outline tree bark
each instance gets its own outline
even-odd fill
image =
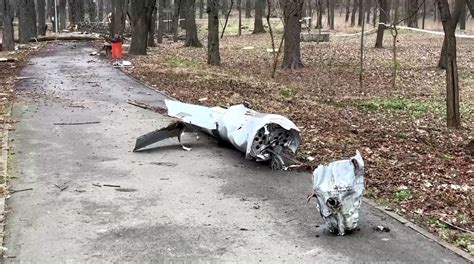
[[[282,64],[282,68],[291,69],[298,69],[304,67],[304,66],[301,60],[300,43],[301,24],[300,21],[302,13],[303,0],[280,0],[280,4],[283,9],[284,27],[284,55]]]
[[[426,1],[424,1],[423,4],[423,9],[422,24],[422,29],[425,29],[425,24],[426,14],[427,8]]]
[[[166,0],[158,0],[158,22],[157,39],[157,43],[163,43],[164,21],[164,14],[163,10],[165,3]]]
[[[408,12],[407,16],[409,17],[407,20],[408,27],[418,28],[418,6],[419,8],[418,0],[411,0],[407,2],[408,6]]]
[[[103,22],[104,18],[104,0],[98,0],[98,18],[99,22]]]
[[[66,4],[67,4],[66,0],[58,0],[57,5],[58,3],[57,13],[58,11],[58,23],[59,31],[66,29],[67,25],[67,19]]]
[[[330,29],[333,30],[334,30],[335,26],[335,21],[334,23],[335,17],[335,1],[330,0],[332,1],[329,2],[328,13],[329,21],[330,25]]]
[[[185,1],[183,0],[176,0],[174,1],[173,10],[174,10],[173,15],[172,25],[173,41],[176,42],[178,41],[178,35],[179,21],[181,10],[182,1]]]
[[[71,24],[71,25],[75,25],[84,21],[85,15],[84,0],[69,0],[69,16],[70,14],[69,20]]]
[[[30,39],[34,38],[37,36],[36,13],[34,0],[19,0],[19,43],[24,44],[29,43]]]
[[[364,2],[362,2],[366,0],[359,0],[358,3],[359,7],[358,5],[358,26],[362,26],[362,24],[364,17],[365,14],[363,6],[364,6]]]
[[[92,0],[87,0],[88,5],[86,6],[88,7],[87,10],[89,18],[89,21],[93,23],[97,21],[97,8],[96,3]]]
[[[204,0],[199,0],[199,19],[203,19],[204,11]]]
[[[112,2],[112,7],[111,5],[112,10],[112,14],[110,26],[111,27],[110,34],[112,38],[117,37],[123,37],[123,35],[125,27],[126,16],[128,8],[128,1],[126,0],[111,0]],[[145,27],[145,30],[147,30],[147,27]]]
[[[45,35],[46,35],[47,26],[46,25],[46,5],[45,0],[37,0],[37,5],[36,5],[38,20],[38,35],[44,36]]]
[[[218,0],[207,0],[208,25],[208,56],[207,63],[211,65],[220,65],[219,39],[219,19],[218,21],[219,4]]]
[[[242,0],[237,0],[238,16],[238,36],[241,36],[242,32]]]
[[[353,0],[352,12],[351,17],[351,26],[355,26],[355,22],[356,16],[357,8],[359,4],[358,1],[360,0]]]
[[[366,12],[366,24],[370,24],[371,8],[372,1],[370,0],[366,0],[365,8]]]
[[[316,0],[317,2],[317,18],[316,29],[322,29],[322,18],[323,14],[322,9],[323,9],[322,4],[322,0]]]
[[[380,12],[379,17],[379,22],[384,24],[388,23],[390,10],[388,9],[388,5],[387,0],[377,0],[378,2]],[[375,48],[382,48],[383,46],[383,42],[384,32],[386,28],[386,26],[382,24],[379,24],[377,32],[376,42],[375,44]]]
[[[199,40],[197,32],[196,20],[195,15],[195,0],[183,0],[183,10],[185,15],[186,33],[186,37],[184,46],[187,47],[202,47],[202,45]]]
[[[460,19],[460,16],[462,12],[462,7],[465,3],[465,0],[456,0],[455,3],[453,12],[452,17],[450,12],[450,16],[454,24],[455,29]],[[446,69],[447,65],[447,40],[445,37],[443,41],[442,48],[440,58],[438,62],[438,67],[441,69]],[[440,2],[437,0],[438,9],[441,11]],[[441,20],[441,16],[440,14],[440,18]]]
[[[132,28],[132,38],[130,46],[129,54],[138,55],[146,55],[147,44],[148,40],[148,34],[150,30],[150,26],[153,14],[155,8],[156,0],[143,0],[139,1],[131,1],[130,8],[130,13]]]
[[[255,34],[264,33],[266,32],[263,26],[263,4],[265,0],[256,0],[255,3],[255,12],[254,29],[252,33]]]
[[[155,47],[156,45],[155,41],[155,37],[157,18],[157,11],[156,4],[153,8],[152,14],[149,26],[148,38],[148,42],[147,46],[150,47]]]
[[[447,63],[446,72],[447,106],[447,127],[456,128],[460,127],[459,98],[459,93],[458,72],[457,65],[456,42],[455,32],[457,24],[451,16],[448,1],[446,0],[437,0],[440,12],[440,16],[445,34],[445,40],[447,44],[446,55],[447,53],[446,65]],[[456,12],[456,6],[461,9],[465,2],[464,0],[456,0],[455,7]],[[461,13],[461,10],[457,11]]]
[[[245,10],[246,8],[245,16],[246,18],[250,18],[252,17],[251,14],[251,9],[252,5],[251,0],[246,0]]]
[[[466,5],[463,5],[461,11],[460,18],[459,20],[460,30],[465,30],[466,28]]]
[[[3,11],[3,37],[2,50],[7,51],[13,51],[14,49],[14,34],[13,21],[14,17],[13,16],[13,12],[9,0],[4,0],[3,3],[2,7]]]
[[[347,23],[349,21],[350,17],[350,6],[351,0],[346,0],[345,7],[345,22]]]

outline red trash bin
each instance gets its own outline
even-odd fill
[[[117,43],[112,42],[111,44],[112,48],[112,58],[114,59],[118,59],[122,58],[123,52],[122,46],[122,42],[115,42]]]

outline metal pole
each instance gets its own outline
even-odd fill
[[[55,26],[55,31],[56,33],[60,32],[58,30],[58,20],[57,5],[57,0],[54,0],[54,4],[55,20],[54,18]]]

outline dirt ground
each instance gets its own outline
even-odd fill
[[[383,49],[374,49],[375,34],[367,36],[365,51],[363,86],[359,86],[359,37],[332,36],[329,43],[302,43],[302,57],[305,68],[297,71],[278,70],[273,80],[270,75],[273,54],[266,52],[271,47],[269,34],[252,35],[245,31],[241,37],[230,34],[221,40],[221,67],[206,65],[206,36],[202,34],[203,48],[184,48],[181,42],[173,43],[166,39],[164,44],[150,50],[148,56],[128,57],[135,67],[128,71],[156,88],[180,100],[212,106],[237,104],[246,101],[255,110],[282,114],[293,120],[302,130],[303,143],[297,158],[313,166],[352,155],[356,149],[361,151],[367,163],[367,196],[405,216],[467,251],[473,252],[474,210],[473,206],[474,162],[467,146],[474,138],[474,41],[458,39],[458,48],[462,127],[456,130],[446,129],[445,112],[445,72],[436,68],[442,36],[417,33],[401,30],[397,45],[398,54],[396,87],[392,87],[392,38],[387,31]],[[277,35],[275,42],[279,43],[281,35]],[[314,157],[315,161],[309,161],[308,157]]]

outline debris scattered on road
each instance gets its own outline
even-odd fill
[[[180,119],[181,120],[171,124],[167,127],[149,133],[142,136],[137,139],[134,151],[137,151],[166,138],[177,137],[180,142],[181,137],[184,132],[203,131],[219,139],[230,143],[239,150],[245,153],[247,159],[253,159],[257,161],[271,161],[271,168],[281,170],[287,168],[282,156],[289,152],[296,153],[300,143],[299,130],[293,122],[281,115],[261,113],[250,109],[241,104],[232,106],[228,108],[218,107],[209,108],[204,106],[182,103],[177,101],[165,100],[169,116]],[[185,151],[189,149],[182,146]]]
[[[7,62],[7,63],[10,62],[15,62],[19,61],[15,58],[2,58],[4,57],[0,58],[0,63]]]
[[[12,194],[20,192],[31,191],[34,189],[32,188],[24,188],[26,189],[12,190],[14,189],[9,190],[9,193]]]
[[[117,68],[133,67],[131,62],[129,61],[123,60],[125,61],[121,61],[113,63],[113,66]]]
[[[330,231],[342,236],[346,231],[350,231],[357,228],[361,203],[364,190],[364,162],[358,150],[355,156],[350,159],[336,161],[326,165],[319,165],[313,174],[313,193],[307,196],[308,203],[312,197],[317,197],[317,207],[322,217],[328,226]]]
[[[62,126],[73,125],[85,125],[94,124],[98,124],[101,122],[99,121],[90,121],[86,122],[70,122],[58,123],[54,123],[54,125]]]
[[[68,187],[67,183],[65,183],[61,185],[57,184],[54,184],[54,186],[58,188],[60,191],[64,191],[64,190],[68,189],[69,185]]]
[[[137,189],[133,188],[117,188],[114,190],[121,192],[134,192],[138,191]]]
[[[373,231],[382,232],[390,232],[390,229],[387,227],[380,225],[378,226],[377,226],[373,228],[375,230]]]
[[[104,184],[101,186],[106,187],[119,188],[122,186],[118,185],[108,184]]]
[[[149,164],[160,166],[175,167],[178,165],[176,163],[168,162],[150,162]]]
[[[131,105],[139,107],[145,109],[149,110],[162,114],[166,114],[166,110],[162,108],[152,106],[141,102],[133,101],[128,101],[127,103]]]

